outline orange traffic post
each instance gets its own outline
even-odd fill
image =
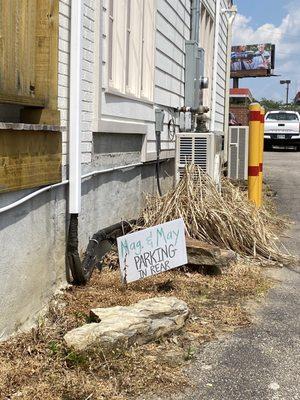
[[[264,121],[265,111],[264,107],[261,107],[261,114],[260,133],[260,150],[259,169],[259,206],[262,206],[263,202],[263,169],[264,149]]]
[[[248,194],[249,200],[253,202],[258,208],[260,204],[260,197],[259,193],[260,181],[259,172],[261,140],[261,107],[259,103],[251,103],[249,109],[249,147],[248,170]]]

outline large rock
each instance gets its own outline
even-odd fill
[[[65,335],[64,339],[67,346],[78,351],[86,350],[89,346],[99,345],[106,348],[122,344],[128,345],[137,344],[143,344],[169,334],[182,328],[188,316],[189,311],[186,303],[174,297],[156,297],[141,301],[133,305],[125,307],[121,306],[106,308],[99,308],[91,310],[91,315],[93,319],[97,321],[72,330]]]
[[[188,264],[197,265],[209,266],[226,267],[228,266],[237,259],[236,253],[230,250],[223,250],[216,246],[208,244],[204,242],[194,239],[190,238],[186,238],[187,253],[188,259]]]

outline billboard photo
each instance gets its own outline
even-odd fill
[[[245,77],[268,76],[271,74],[271,70],[274,69],[274,64],[275,46],[269,43],[265,44],[241,45],[232,47],[231,56],[231,77]]]

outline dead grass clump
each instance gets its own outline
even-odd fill
[[[248,199],[246,193],[235,186],[226,177],[222,181],[222,188],[220,192],[212,179],[198,167],[191,165],[186,168],[186,173],[174,190],[172,190],[162,197],[147,196],[146,207],[142,216],[146,227],[162,223],[178,218],[183,217],[189,235],[193,238],[205,241],[223,248],[230,249],[244,256],[252,256],[267,260],[271,260],[282,263],[290,263],[292,259],[278,239],[278,233],[289,226],[287,221],[277,215],[272,208],[263,207],[258,210]]]

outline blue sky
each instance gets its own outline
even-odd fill
[[[284,87],[279,84],[280,79],[292,79],[290,97],[293,98],[298,90],[300,92],[300,0],[235,0],[238,10],[238,14],[235,20],[233,35],[233,45],[241,44],[264,43],[274,43],[276,46],[276,59],[275,74],[280,74],[280,77],[245,79],[240,80],[240,87],[249,87],[256,99],[264,97],[280,100],[284,100],[285,93]]]

